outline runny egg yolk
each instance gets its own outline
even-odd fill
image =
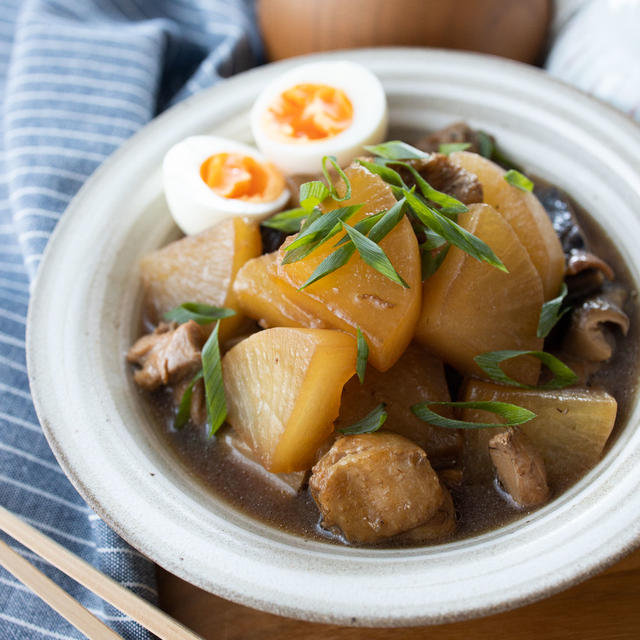
[[[269,202],[276,199],[282,192],[284,188],[284,178],[272,164],[262,164],[252,157],[236,153],[221,152],[208,157],[202,164],[200,168],[200,174],[203,181],[219,196],[230,199],[238,199],[253,202]]]
[[[281,93],[268,110],[268,127],[280,137],[302,142],[327,139],[335,136],[349,127],[353,120],[353,105],[345,93],[340,89],[321,84],[298,84]]]

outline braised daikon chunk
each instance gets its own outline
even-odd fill
[[[140,265],[144,291],[145,314],[151,322],[157,323],[166,311],[185,302],[196,302],[239,310],[232,288],[232,284],[237,272],[246,261],[259,255],[261,250],[261,239],[257,223],[236,217],[225,221],[196,235],[184,237],[144,257]],[[238,315],[222,320],[220,330],[221,339],[227,339],[242,323],[242,315]]]
[[[273,328],[254,334],[231,349],[222,360],[223,377],[228,407],[228,421],[266,469],[277,474],[308,469],[312,466],[317,449],[333,430],[333,421],[337,418],[343,385],[355,373],[356,353],[356,342],[352,336],[339,331],[316,329]]]
[[[411,340],[420,308],[421,290],[421,266],[418,244],[409,220],[405,217],[379,244],[399,274],[408,285],[408,289],[390,280],[364,262],[356,252],[345,266],[310,285],[301,291],[296,303],[313,315],[318,317],[329,326],[355,334],[359,326],[369,343],[371,365],[384,372],[396,362]],[[396,201],[388,185],[363,167],[355,165],[345,171],[351,183],[352,197],[339,206],[363,204],[362,208],[347,221],[352,226],[366,216],[391,208]],[[286,244],[280,249],[277,267],[278,278],[296,290],[307,281],[317,267],[333,250],[340,236],[326,242],[302,260],[282,265]]]
[[[459,216],[459,225],[488,243],[510,272],[505,273],[452,246],[438,271],[424,282],[422,309],[416,332],[416,339],[435,355],[462,372],[480,376],[485,375],[473,358],[485,352],[507,349],[524,350],[540,350],[544,342],[536,336],[538,322],[543,300],[542,285],[528,255],[509,224],[490,205],[470,205],[469,211]],[[521,382],[535,384],[539,375],[540,363],[529,357],[522,357],[503,364],[505,372]]]
[[[482,381],[473,380],[468,383],[463,399],[471,401],[484,400],[508,402],[533,411],[537,417],[519,427],[543,458],[549,485],[554,492],[561,490],[573,483],[600,460],[605,445],[614,426],[617,409],[616,399],[604,391],[593,389],[529,390],[508,387]],[[469,479],[481,479],[491,472],[491,464],[489,460],[488,442],[495,433],[491,428],[466,431],[465,472],[469,471]],[[464,410],[463,420],[479,422],[495,422],[499,420],[495,415],[475,410]]]
[[[311,311],[312,302],[289,284],[276,277],[276,264],[278,252],[263,255],[248,261],[239,271],[233,285],[233,289],[238,305],[247,316],[257,320],[260,325],[265,328],[281,326],[288,327],[329,328],[327,324]]]
[[[516,235],[526,250],[542,281],[544,299],[547,300],[557,295],[564,276],[565,262],[562,247],[549,218],[541,204],[533,194],[521,190],[507,183],[504,178],[505,172],[502,168],[480,155],[462,151],[450,154],[450,160],[478,177],[482,185],[484,202],[494,207],[512,227]]]

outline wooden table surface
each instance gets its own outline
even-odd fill
[[[200,590],[164,571],[159,572],[161,606],[168,612],[208,640],[262,640],[274,638],[278,640],[414,640],[433,637],[439,640],[556,640],[640,640],[640,548],[607,570],[585,582],[544,600],[512,611],[474,620],[430,627],[387,629],[361,629],[308,623],[268,614],[229,602]]]

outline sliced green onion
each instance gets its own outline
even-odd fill
[[[560,294],[555,298],[544,303],[541,310],[537,331],[537,338],[546,338],[552,329],[564,314],[571,310],[570,306],[561,309],[564,300],[568,292],[567,284],[563,282]]]
[[[404,167],[410,171],[422,195],[427,199],[441,207],[440,213],[447,215],[454,215],[468,211],[468,207],[454,197],[439,191],[432,187],[414,167],[407,163],[397,163]]]
[[[372,433],[380,429],[386,420],[387,418],[386,405],[382,403],[377,406],[368,414],[363,418],[350,426],[339,430],[339,431],[345,435],[357,435],[361,434]]]
[[[431,249],[422,249],[425,245],[421,245],[421,275],[423,281],[427,279],[437,271],[446,257],[451,245],[445,242],[445,246],[441,250],[436,252]]]
[[[364,146],[365,150],[379,157],[389,160],[402,160],[409,159],[428,158],[430,154],[424,152],[404,142],[395,140],[389,141],[376,145]]]
[[[224,389],[218,335],[220,322],[218,321],[202,350],[202,362],[206,401],[209,420],[209,436],[214,436],[226,419],[227,413],[227,407]]]
[[[509,184],[523,191],[528,192],[532,192],[534,187],[534,183],[527,177],[525,175],[514,169],[511,169],[505,173],[504,178]]]
[[[471,147],[471,143],[467,142],[460,142],[456,143],[443,143],[439,145],[439,153],[447,155],[454,152],[463,151]]]
[[[203,371],[201,368],[183,392],[177,412],[175,416],[173,425],[175,429],[179,430],[183,428],[190,418],[191,406],[191,402],[194,386],[199,380],[203,378]]]
[[[360,328],[357,326],[357,351],[356,372],[362,385],[364,383],[366,367],[369,353],[369,350],[367,342]]]
[[[217,307],[201,303],[191,302],[186,302],[171,309],[163,314],[163,319],[168,322],[176,322],[180,324],[193,320],[199,324],[208,324],[215,321],[236,315],[236,312],[232,309]]]
[[[337,162],[337,158],[334,156],[324,156],[322,160],[322,171],[329,187],[329,192],[332,198],[337,202],[345,201],[351,198],[352,192],[351,184],[347,176]],[[340,197],[332,181],[326,166],[327,162],[331,164],[338,174],[344,183],[345,187],[345,195]]]
[[[353,227],[365,235],[368,235],[371,229],[382,217],[386,215],[387,211],[382,211],[378,213],[370,216],[367,216],[359,221]],[[335,247],[341,246],[350,241],[349,237],[345,234],[334,246]]]
[[[411,191],[404,189],[403,194],[412,210],[420,220],[424,224],[453,245],[459,248],[478,260],[486,262],[504,272],[509,272],[502,262],[488,245],[472,234],[422,201]]]
[[[398,172],[385,165],[367,161],[358,158],[357,162],[376,175],[378,175],[388,184],[393,187],[394,186],[400,188],[406,188],[406,185]]]
[[[411,405],[411,411],[420,419],[435,426],[454,429],[472,429],[514,426],[525,423],[535,418],[536,414],[525,408],[509,403],[494,401],[478,401],[474,402],[428,402]],[[482,423],[457,420],[444,417],[430,410],[429,406],[447,406],[462,409],[474,409],[486,411],[502,417],[506,421],[499,423]]]
[[[490,135],[485,132],[479,129],[476,133],[476,137],[479,149],[479,154],[488,159],[490,159],[493,157],[494,149],[494,144]]]
[[[492,380],[500,383],[527,389],[557,389],[566,387],[575,383],[578,377],[570,368],[553,355],[542,351],[501,350],[482,354],[474,357],[475,361]],[[502,362],[524,355],[535,357],[548,367],[554,377],[547,383],[536,386],[525,385],[506,375],[500,366]]]
[[[329,190],[323,182],[319,181],[312,181],[301,184],[299,191],[299,198],[302,208],[308,212],[325,200],[329,194]]]
[[[300,230],[301,233],[307,230],[309,226],[315,222],[319,218],[323,215],[322,210],[318,207],[314,207],[308,215],[308,216],[301,225]]]
[[[341,221],[342,226],[349,236],[359,253],[364,262],[376,270],[389,279],[406,288],[409,288],[407,284],[396,271],[391,262],[381,247],[352,227]]]
[[[294,241],[285,248],[285,256],[281,264],[287,264],[301,260],[322,244],[338,233],[340,229],[339,222],[348,219],[363,206],[359,204],[336,209],[318,217],[306,229],[302,230]]]
[[[447,241],[441,236],[430,229],[424,226],[423,231],[425,236],[425,240],[420,246],[421,250],[428,251],[437,249],[447,244]]]
[[[345,265],[349,260],[355,251],[355,247],[351,241],[347,240],[348,244],[344,244],[330,254],[319,264],[311,275],[298,290],[302,290],[309,286],[313,283]]]
[[[406,199],[402,198],[386,211],[382,217],[371,229],[368,234],[368,238],[373,242],[378,243],[384,239],[400,222],[403,218],[405,214]]]
[[[303,221],[309,215],[309,211],[303,208],[296,208],[281,212],[268,219],[261,222],[261,226],[270,228],[289,234],[299,232]]]

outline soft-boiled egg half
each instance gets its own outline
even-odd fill
[[[163,158],[163,180],[166,199],[175,222],[185,234],[195,234],[232,216],[244,216],[262,219],[283,208],[289,199],[289,193],[282,173],[254,148],[238,142],[218,137],[201,135],[189,137],[172,147]]]
[[[261,152],[287,175],[319,173],[323,156],[334,155],[342,167],[363,151],[363,145],[376,144],[385,140],[388,122],[386,98],[382,85],[375,75],[359,64],[343,61],[306,64],[290,70],[270,83],[258,97],[251,111],[251,128],[256,143]]]

